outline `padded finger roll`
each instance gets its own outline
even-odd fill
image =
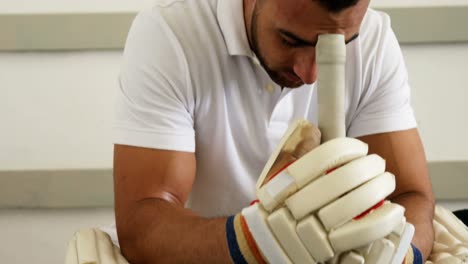
[[[365,262],[365,261],[364,257],[357,253],[351,251],[351,252],[344,254],[341,259],[340,264],[364,264]]]
[[[332,259],[326,261],[325,263],[328,264],[340,264],[340,259],[342,255],[342,253],[340,253],[336,254]]]
[[[396,226],[392,232],[392,233],[398,235],[396,236],[401,236],[405,228],[406,224],[406,219],[404,216],[400,221],[398,225]]]
[[[334,253],[333,249],[328,239],[328,235],[326,231],[314,215],[309,215],[298,224],[296,229],[299,236],[302,242],[309,252],[314,259],[318,262],[323,262],[333,257]]]
[[[389,240],[385,239],[380,239],[376,241],[375,241],[372,246],[368,255],[365,256],[365,263],[368,264],[389,264],[392,258],[395,248],[394,244]],[[398,263],[401,264],[402,262]]]
[[[311,256],[306,249],[303,244],[296,231],[296,223],[295,219],[291,216],[287,209],[283,207],[277,210],[271,214],[268,218],[268,222],[271,229],[275,236],[282,246],[293,263],[308,263],[315,264],[316,262]]]
[[[369,253],[372,247],[373,243],[369,243],[371,244],[365,245],[365,246],[354,249],[356,251],[360,254],[364,256],[367,256]]]
[[[384,199],[394,191],[395,187],[395,177],[390,173],[386,172],[373,179],[330,204],[319,210],[318,215],[326,230],[330,230],[339,226],[351,220]]]
[[[355,159],[366,155],[368,151],[368,146],[361,141],[351,138],[337,138],[321,145],[292,164],[263,186],[257,192],[257,196],[263,206],[267,211],[271,211],[283,202],[288,196],[304,186],[311,181],[323,175],[329,170],[338,167]]]
[[[407,250],[411,247],[411,242],[414,235],[415,229],[413,225],[409,223],[406,223],[402,234],[399,236],[393,233],[388,236],[388,237],[394,244],[396,248],[396,250],[394,253],[393,259],[391,263],[394,264],[401,264],[406,255]]]
[[[339,168],[311,183],[287,199],[285,202],[295,218],[300,219],[310,213],[315,211],[338,198],[338,197],[377,176],[385,171],[385,161],[377,155],[370,155],[355,160]]]
[[[300,159],[287,168],[287,170],[294,178],[299,188],[301,188],[316,178],[323,175],[328,171],[358,158],[363,157],[368,154],[368,145],[361,141],[353,138],[336,138],[319,146],[314,150],[306,154]]]
[[[281,246],[277,241],[274,235],[271,231],[267,221],[268,216],[265,210],[262,209],[258,203],[253,205],[242,210],[242,213],[252,235],[255,239],[255,241],[264,258],[270,263],[283,263],[288,264],[292,263],[281,247]]]
[[[341,252],[364,246],[378,239],[383,238],[392,232],[398,224],[404,213],[404,208],[399,205],[391,203],[385,203],[380,207],[371,212],[359,220],[354,220],[345,224],[339,228],[330,232],[329,237],[331,243],[336,253],[337,252]]]

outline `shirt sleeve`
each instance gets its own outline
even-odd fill
[[[407,71],[399,44],[390,26],[390,20],[387,15],[383,15],[379,41],[371,45],[378,45],[376,55],[374,67],[371,74],[369,85],[363,89],[360,97],[360,101],[354,116],[348,128],[347,134],[351,137],[356,137],[373,134],[405,130],[413,128],[417,126],[410,100],[410,88]]]
[[[150,148],[191,152],[195,151],[195,141],[193,103],[193,94],[189,88],[188,67],[182,50],[172,30],[161,16],[153,10],[140,13],[134,20],[129,33],[125,47],[119,83],[119,88],[116,95],[116,106],[114,126],[114,143],[118,144]]]

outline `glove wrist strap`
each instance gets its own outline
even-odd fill
[[[266,263],[261,254],[256,244],[254,239],[249,230],[244,217],[240,214],[234,216],[230,216],[227,220],[226,225],[226,233],[229,250],[232,261],[236,264],[261,264]]]
[[[404,264],[422,264],[424,263],[422,255],[420,251],[417,247],[412,244],[411,243],[411,247],[409,248],[405,258]]]

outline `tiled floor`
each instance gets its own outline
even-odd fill
[[[114,216],[113,210],[109,208],[102,208],[100,209],[93,209],[35,210],[0,210],[0,263],[16,264],[43,263],[52,264],[59,263],[63,263],[67,244],[74,232],[83,227],[95,227],[109,224],[113,222]],[[468,201],[440,201],[437,203],[452,211],[463,208],[468,208]]]

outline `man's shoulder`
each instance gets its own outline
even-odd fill
[[[140,12],[138,16],[142,19],[149,21],[146,26],[157,28],[161,32],[160,41],[171,41],[173,47],[179,50],[178,54],[183,55],[189,64],[208,54],[223,52],[226,47],[218,21],[217,10],[218,0],[205,0],[201,1],[179,0],[157,0],[152,8]]]
[[[365,16],[361,26],[361,31],[360,33],[361,39],[374,41],[375,43],[376,39],[374,38],[380,38],[384,36],[387,31],[391,29],[391,22],[390,18],[386,13],[369,8]]]
[[[163,23],[173,31],[176,32],[187,30],[209,30],[209,28],[205,28],[210,24],[216,24],[216,12],[217,0],[192,1],[188,0],[156,0],[151,8],[140,12],[139,16],[146,16],[151,17],[159,23]]]

